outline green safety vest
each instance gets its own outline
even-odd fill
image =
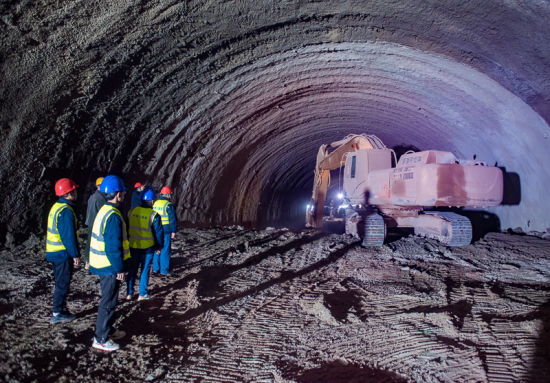
[[[66,250],[66,248],[62,242],[58,229],[57,224],[58,217],[60,212],[66,208],[70,209],[73,215],[75,222],[75,230],[77,226],[77,222],[76,215],[73,209],[68,203],[56,202],[52,207],[49,212],[47,225],[46,246],[46,252],[55,252],[59,251]],[[78,232],[77,235],[78,240]]]
[[[154,240],[152,228],[153,221],[157,213],[151,208],[143,207],[139,206],[134,208],[131,212],[129,226],[129,242],[131,248],[140,249],[147,249],[154,246]]]
[[[113,214],[117,214],[120,218],[122,222],[123,248],[123,260],[126,260],[130,258],[129,242],[127,236],[127,231],[125,222],[119,210],[111,205],[105,204],[99,210],[94,221],[91,235],[90,250],[90,266],[99,269],[112,266],[105,252],[105,245],[104,236],[106,221]]]
[[[168,205],[171,205],[171,202],[167,200],[163,199],[156,200],[153,206],[153,210],[159,214],[161,218],[161,221],[162,225],[169,225],[170,223],[169,217],[167,213],[167,209]]]

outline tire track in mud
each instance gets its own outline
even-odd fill
[[[218,325],[215,350],[208,359],[192,363],[179,377],[186,379],[209,377],[212,381],[228,379],[259,381],[272,381],[278,377],[298,381],[313,371],[326,375],[332,370],[342,370],[347,365],[352,377],[378,376],[379,381],[398,381],[406,376],[416,381],[519,381],[530,372],[529,354],[533,355],[534,337],[519,326],[496,324],[488,325],[481,315],[484,308],[495,304],[495,294],[487,295],[495,287],[488,283],[476,281],[465,287],[463,274],[445,266],[436,273],[413,273],[399,263],[393,264],[394,278],[388,278],[388,263],[383,278],[363,278],[352,272],[343,279],[333,269],[328,273],[315,270],[300,274],[298,278],[283,278],[286,284],[271,284],[269,289],[258,289],[217,306],[217,311],[225,318]],[[307,263],[298,265],[283,252],[279,263],[263,261],[253,265],[257,270],[226,278],[223,291],[236,290],[247,291],[254,274],[281,273],[281,265],[307,268]],[[292,253],[293,260],[317,259],[312,253],[323,253],[323,245],[309,244]],[[508,295],[528,295],[535,305],[548,299],[548,293],[542,290],[538,300],[531,295],[530,285],[508,291]],[[518,311],[517,302],[500,296],[505,311]],[[342,255],[355,252],[364,258],[368,250],[346,247]],[[326,263],[327,268],[343,269],[338,257]],[[502,350],[502,344],[514,344],[512,351]],[[426,294],[433,289],[440,294]],[[418,285],[431,287],[423,291]]]
[[[121,350],[111,355],[90,350],[98,298],[95,278],[80,271],[74,276],[69,304],[77,309],[78,321],[56,327],[45,324],[51,298],[49,270],[42,272],[40,263],[8,261],[13,267],[3,270],[5,283],[2,287],[10,295],[2,298],[2,353],[7,359],[0,372],[26,382],[43,375],[48,382],[63,378],[88,382],[101,380],[182,382],[193,381],[216,382],[308,382],[329,381],[424,382],[471,381],[490,382],[549,381],[548,349],[550,328],[550,257],[546,240],[515,241],[513,236],[496,234],[464,248],[447,248],[431,241],[405,237],[379,248],[362,248],[359,243],[343,236],[283,230],[249,231],[231,228],[206,230],[186,229],[177,234],[173,249],[175,275],[168,278],[151,276],[149,301],[119,301],[117,327],[126,331]],[[24,340],[8,350],[5,346],[16,340]]]
[[[298,301],[296,294],[301,294],[305,286],[310,285],[309,274],[317,274],[322,268],[331,264],[346,253],[348,249],[358,244],[352,244],[333,251],[323,251],[316,242],[323,236],[316,236],[312,238],[300,239],[269,250],[270,254],[281,254],[276,263],[266,258],[258,262],[246,262],[248,269],[256,265],[256,270],[241,270],[230,277],[231,283],[224,286],[224,293],[230,285],[232,290],[247,292],[238,294],[239,299],[223,300],[223,313],[237,313],[218,326],[217,333],[226,335],[217,337],[217,347],[208,360],[188,368],[182,378],[187,379],[204,378],[206,371],[209,380],[214,381],[235,380],[272,381],[279,373],[276,364],[280,362],[281,356],[295,343],[304,327],[302,320],[295,312],[303,303],[303,295]],[[291,260],[288,254],[291,249],[302,248],[301,253],[292,252]],[[270,275],[276,274],[273,279],[264,280]]]

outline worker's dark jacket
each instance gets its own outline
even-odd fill
[[[104,236],[105,248],[105,253],[111,265],[107,267],[99,269],[95,268],[90,265],[90,273],[97,275],[112,275],[124,272],[123,253],[123,235],[122,230],[123,226],[121,218],[118,214],[111,214],[105,224]],[[113,204],[106,202],[108,204],[117,207]]]
[[[177,232],[177,223],[175,213],[174,205],[172,203],[168,203],[166,207],[166,213],[168,216],[169,222],[167,225],[163,225],[164,232],[165,234],[169,233],[173,233]],[[158,199],[161,200],[169,200],[166,198],[162,197]]]
[[[77,239],[75,223],[75,217],[72,210],[65,207],[59,214],[57,220],[57,228],[62,242],[66,249],[64,250],[52,252],[46,252],[46,258],[48,261],[56,263],[65,261],[70,258],[79,258],[80,254]],[[63,198],[59,198],[58,203],[66,203],[74,207],[73,203]]]
[[[86,218],[85,222],[86,226],[91,227],[97,214],[99,210],[106,202],[105,195],[98,190],[96,190],[90,197],[88,200]]]
[[[152,224],[152,230],[154,235],[155,243],[155,249],[162,249],[164,245],[164,234],[163,227],[161,223],[161,219],[159,215],[157,214],[156,214]],[[143,206],[146,207],[150,207],[148,206]]]
[[[137,189],[132,193],[131,202],[131,209],[133,209],[136,207],[141,206],[142,199],[141,201],[142,192],[137,191]]]
[[[153,235],[154,244],[152,250],[159,250],[163,248],[164,244],[164,233],[163,226],[161,222],[161,218],[159,214],[155,214],[151,226],[152,231]],[[135,252],[139,252],[143,250],[149,251],[151,248],[143,249],[139,249],[135,248],[130,245],[132,250],[132,254]],[[152,207],[142,200],[141,207],[150,209]]]

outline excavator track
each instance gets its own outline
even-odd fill
[[[365,223],[365,233],[363,241],[361,245],[365,247],[376,246],[382,246],[386,235],[386,228],[385,223],[382,216],[376,213],[373,213],[366,216],[364,221]]]
[[[472,228],[470,220],[468,218],[452,212],[424,212],[427,214],[435,216],[446,221],[451,225],[448,226],[449,230],[444,231],[438,235],[425,235],[438,240],[448,246],[466,246],[470,244],[472,239]]]

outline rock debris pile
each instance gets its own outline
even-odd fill
[[[177,233],[173,254],[174,276],[166,277],[152,276],[150,286],[151,301],[124,301],[126,290],[122,287],[115,326],[126,332],[118,352],[106,353],[91,348],[99,297],[98,279],[81,268],[75,271],[68,300],[70,310],[77,314],[77,320],[67,324],[49,325],[53,280],[39,237],[31,237],[23,246],[0,253],[0,379],[7,382],[192,381],[217,382],[237,381],[256,382],[509,382],[550,380],[550,242],[541,238],[493,232],[468,247],[450,249],[430,240],[412,237],[393,238],[381,248],[362,248],[359,242],[341,235],[279,229],[248,231],[236,226],[206,230],[186,229]]]

